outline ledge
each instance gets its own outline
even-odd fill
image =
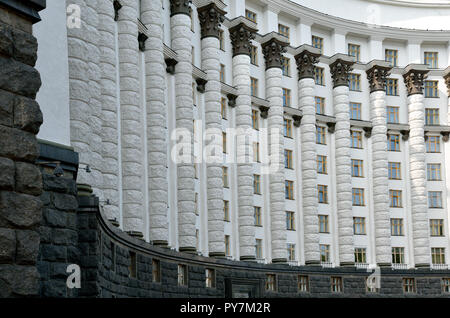
[[[40,16],[38,12],[46,8],[46,0],[29,0],[25,1],[17,0],[0,0],[0,4],[10,8],[27,17],[34,23],[41,21]]]
[[[336,121],[335,117],[321,114],[316,114],[316,122],[321,123],[336,123]]]
[[[408,124],[400,124],[388,123],[387,125],[387,129],[390,130],[405,131],[410,129]]]
[[[353,127],[370,128],[372,128],[372,123],[370,121],[360,120],[351,119],[350,122],[350,126]]]
[[[260,106],[269,107],[269,102],[266,100],[255,96],[251,96],[251,101],[253,105]]]

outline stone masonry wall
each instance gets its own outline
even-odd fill
[[[36,135],[42,122],[42,115],[39,106],[35,100],[36,94],[41,85],[40,75],[34,67],[37,56],[37,42],[31,33],[33,21],[2,5],[0,0],[0,297],[38,296],[39,275],[36,265],[39,246],[39,235],[37,228],[41,218],[42,203],[38,197],[42,190],[42,183],[41,174],[35,162],[38,156],[38,149]]]

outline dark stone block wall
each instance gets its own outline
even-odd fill
[[[37,41],[32,35],[32,24],[40,18],[37,12],[45,7],[45,0],[34,4],[22,2],[19,10],[13,5],[18,4],[17,0],[0,0],[0,297],[38,296],[39,276],[36,264],[39,247],[39,237],[38,226],[41,219],[42,201],[38,198],[42,191],[42,182],[41,173],[35,162],[38,157],[38,147],[36,137],[43,119],[39,106],[35,100],[36,94],[41,85],[40,75],[34,67],[37,57]]]

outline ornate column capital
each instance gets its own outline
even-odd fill
[[[254,39],[257,31],[257,29],[250,26],[246,23],[242,21],[242,22],[234,26],[229,29],[230,36],[233,47],[233,57],[242,54],[250,56],[251,50],[250,41]]]
[[[388,62],[382,61],[376,61],[374,60],[368,64],[368,68],[366,72],[369,83],[371,93],[377,91],[385,91],[386,87],[386,80],[389,75],[392,68]]]
[[[318,63],[321,54],[319,49],[313,47],[308,45],[303,45],[299,48],[299,52],[295,56],[298,72],[299,80],[306,78],[314,78],[314,68],[316,63]]]
[[[415,94],[423,94],[423,85],[429,71],[426,65],[416,64],[411,64],[404,68],[403,74],[404,82],[406,86],[408,92],[408,96]]]
[[[450,66],[448,67],[444,70],[444,75],[443,75],[447,89],[447,93],[450,98]]]
[[[208,37],[214,37],[219,38],[220,25],[224,20],[224,16],[226,12],[218,7],[214,2],[197,9],[201,27],[201,39]]]
[[[192,0],[170,0],[170,15],[171,17],[178,14],[184,14],[190,16],[191,14],[191,10],[192,10],[190,6],[192,2]]]
[[[335,54],[331,59],[330,69],[333,82],[333,88],[340,86],[348,86],[349,73],[353,70],[354,58],[350,56],[342,54]]]
[[[289,43],[283,39],[279,35],[274,32],[271,32],[262,38],[261,44],[263,53],[265,58],[265,62],[266,70],[273,68],[282,68],[282,54],[286,52],[286,47]]]

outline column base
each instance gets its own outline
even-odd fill
[[[197,250],[196,247],[181,247],[180,246],[179,251],[182,252],[193,254],[197,254]]]
[[[151,242],[153,243],[152,244],[155,246],[164,247],[168,247],[168,242],[165,240],[155,240]]]
[[[274,264],[285,264],[287,263],[287,259],[285,258],[275,258],[274,260],[273,258],[271,262]]]
[[[254,256],[241,256],[240,259],[240,261],[255,262],[256,262],[256,257]]]
[[[144,236],[142,232],[138,231],[127,231],[128,235],[129,235],[136,238],[143,240],[143,238]]]
[[[225,253],[221,252],[215,252],[213,253],[209,253],[209,257],[212,257],[221,259],[225,259],[226,257]]]
[[[321,263],[320,260],[307,260],[309,261],[305,261],[305,265],[308,266],[320,266]]]
[[[354,267],[355,265],[355,263],[353,262],[341,262],[339,266],[342,267]]]
[[[392,266],[392,264],[390,263],[377,263],[377,267],[384,268],[391,268]]]

